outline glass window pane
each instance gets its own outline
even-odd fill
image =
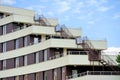
[[[27,41],[28,41],[26,36],[25,38],[24,36],[24,46],[27,46]]]
[[[16,67],[19,67],[19,58],[17,56],[16,61]]]
[[[39,38],[38,37],[34,37],[34,44],[35,44],[39,42]]]
[[[28,65],[27,64],[27,56],[24,56],[24,66]]]
[[[36,52],[36,63],[39,63],[39,52]]]
[[[19,48],[19,39],[16,39],[15,41],[15,45],[16,49]]]

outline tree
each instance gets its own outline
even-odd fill
[[[116,61],[117,61],[119,68],[120,66],[120,51],[119,54],[117,56]]]

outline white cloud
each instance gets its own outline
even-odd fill
[[[65,16],[64,19],[66,21],[70,20],[69,19],[69,16]]]
[[[112,7],[100,6],[99,8],[98,6],[98,11],[105,12],[111,9]]]
[[[57,5],[58,9],[57,11],[61,13],[68,11],[70,8],[69,3],[66,1],[58,1],[56,5]]]
[[[116,19],[120,18],[120,13],[118,13],[114,15],[113,18]]]
[[[46,6],[40,5],[31,5],[25,8],[28,9],[29,9],[37,11],[37,14],[42,14],[43,11],[41,10],[43,10],[47,7]]]
[[[106,50],[103,50],[103,53],[110,55],[118,55],[120,52],[120,47],[111,47]]]
[[[47,13],[48,15],[53,17],[54,15],[55,14],[51,11],[48,11]]]
[[[88,24],[95,24],[95,22],[93,21],[88,21]]]
[[[11,5],[15,4],[16,2],[16,0],[0,0],[0,4]]]

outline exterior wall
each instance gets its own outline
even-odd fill
[[[78,37],[82,36],[82,30],[80,28],[76,29],[72,28],[68,28],[68,29],[71,33],[73,36]]]
[[[49,80],[54,80],[53,77],[53,70],[48,70],[47,72],[46,70],[47,78]]]
[[[24,80],[24,76],[22,75],[20,75],[19,78],[19,80]]]
[[[13,28],[13,23],[10,23],[6,25],[6,33],[8,33],[12,32]]]
[[[12,59],[7,59],[6,62],[6,69],[14,68],[15,66],[15,62],[14,58]]]
[[[13,14],[15,15],[11,15],[7,17],[0,19],[0,26],[3,25],[14,22],[25,23],[29,23],[34,24],[33,16],[29,16],[19,15]]]
[[[0,43],[8,41],[15,39],[20,38],[24,36],[26,36],[32,34],[40,35],[43,34],[50,35],[51,34],[55,35],[55,31],[53,27],[49,27],[39,26],[29,26],[28,28],[22,29],[18,31],[13,32],[5,35],[1,35],[0,38]]]
[[[87,56],[85,57],[78,55],[67,55],[69,56],[65,56],[57,59],[47,61],[40,63],[27,66],[16,68],[3,71],[0,71],[0,78],[3,77],[11,76],[16,75],[28,74],[31,73],[44,71],[52,69],[59,67],[65,66],[68,65],[90,65],[90,63],[87,59],[89,58]],[[60,71],[62,70],[59,71],[58,69],[58,73],[62,73]],[[60,63],[60,64],[57,63],[61,62]],[[96,65],[98,65],[97,63]]]
[[[33,73],[34,74],[29,74],[28,76],[28,80],[35,80],[35,74]]]
[[[38,72],[38,73],[39,78],[38,76],[39,80],[43,80],[43,72]]]
[[[2,51],[3,47],[2,49],[2,43],[0,43],[0,53],[2,53],[3,49]]]
[[[2,34],[2,26],[0,26],[0,37]]]
[[[3,68],[3,63],[1,59],[0,61],[0,70],[4,69]]]
[[[7,13],[12,14],[10,13],[15,14],[23,15],[30,16],[34,16],[35,12],[34,11],[25,9],[12,7],[6,6],[4,6],[0,5],[0,10],[1,8],[0,12],[5,13]]]
[[[25,57],[21,56],[19,58],[19,67],[24,66],[24,58]]]
[[[68,55],[54,59],[50,59],[52,56],[53,58],[56,56],[56,52],[59,52],[59,54],[67,54],[67,48],[74,49],[82,49],[82,46],[80,45],[78,46],[75,39],[56,39],[54,38],[46,40],[46,36],[50,36],[52,35],[61,37],[55,32],[55,28],[58,24],[58,21],[55,19],[48,19],[46,20],[50,23],[49,25],[51,26],[36,26],[34,25],[27,28],[24,27],[26,26],[23,26],[24,23],[29,24],[39,24],[34,22],[34,11],[27,10],[16,8],[12,8],[5,6],[0,6],[0,12],[9,14],[10,15],[5,17],[1,19],[0,20],[0,53],[2,53],[2,43],[5,42],[6,42],[6,51],[8,52],[3,52],[6,54],[0,54],[0,79],[2,78],[8,80],[14,80],[16,79],[14,78],[19,76],[19,80],[26,80],[23,78],[27,77],[24,75],[27,75],[28,80],[35,80],[36,78],[37,73],[38,75],[39,80],[44,80],[44,73],[46,73],[47,77],[47,79],[52,80],[66,80],[66,75],[71,74],[69,75],[73,74],[69,71],[67,73],[67,68],[64,66],[73,65],[90,65],[90,63],[88,59],[88,55]],[[101,49],[105,49],[107,46],[106,41],[91,41],[95,48],[101,50]],[[69,30],[73,35],[73,36],[77,37],[81,36],[82,33],[81,30],[76,29],[69,29]],[[39,40],[43,42],[37,44],[32,45],[34,41],[34,37],[39,37]],[[2,26],[5,25],[6,25],[6,30],[7,34],[6,35],[2,35]],[[41,63],[36,63],[36,57],[35,52],[39,52],[39,62]],[[16,38],[19,42],[19,49],[15,49],[16,43],[15,44]],[[3,66],[3,61],[6,60],[6,70],[2,70]],[[47,50],[47,60],[45,61],[44,62],[45,50]],[[24,29],[23,29],[16,31],[15,30],[22,27],[17,24],[21,24]],[[16,66],[16,63],[18,57],[19,59],[19,66]],[[25,56],[27,56],[27,65],[25,65]],[[27,43],[25,46],[25,40],[27,38]],[[98,65],[98,62],[96,62],[95,65]],[[19,23],[14,23],[17,22]],[[54,72],[55,70],[55,74]]]
[[[7,80],[15,80],[15,77],[9,77],[7,78],[5,79]]]
[[[120,80],[120,76],[118,75],[119,76],[111,75],[89,75],[85,76],[71,79],[68,80]]]
[[[35,54],[34,53],[32,54],[27,55],[27,63],[28,65],[36,63],[35,62]]]
[[[14,50],[15,48],[15,44],[14,40],[10,40],[12,41],[8,41],[6,45],[6,51]]]
[[[62,69],[61,68],[57,68],[57,80],[62,80]]]
[[[22,37],[20,38],[19,39],[19,48],[22,48],[24,45],[24,38]]]

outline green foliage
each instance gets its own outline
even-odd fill
[[[120,51],[116,59],[117,63],[118,61],[118,65],[120,68]]]

